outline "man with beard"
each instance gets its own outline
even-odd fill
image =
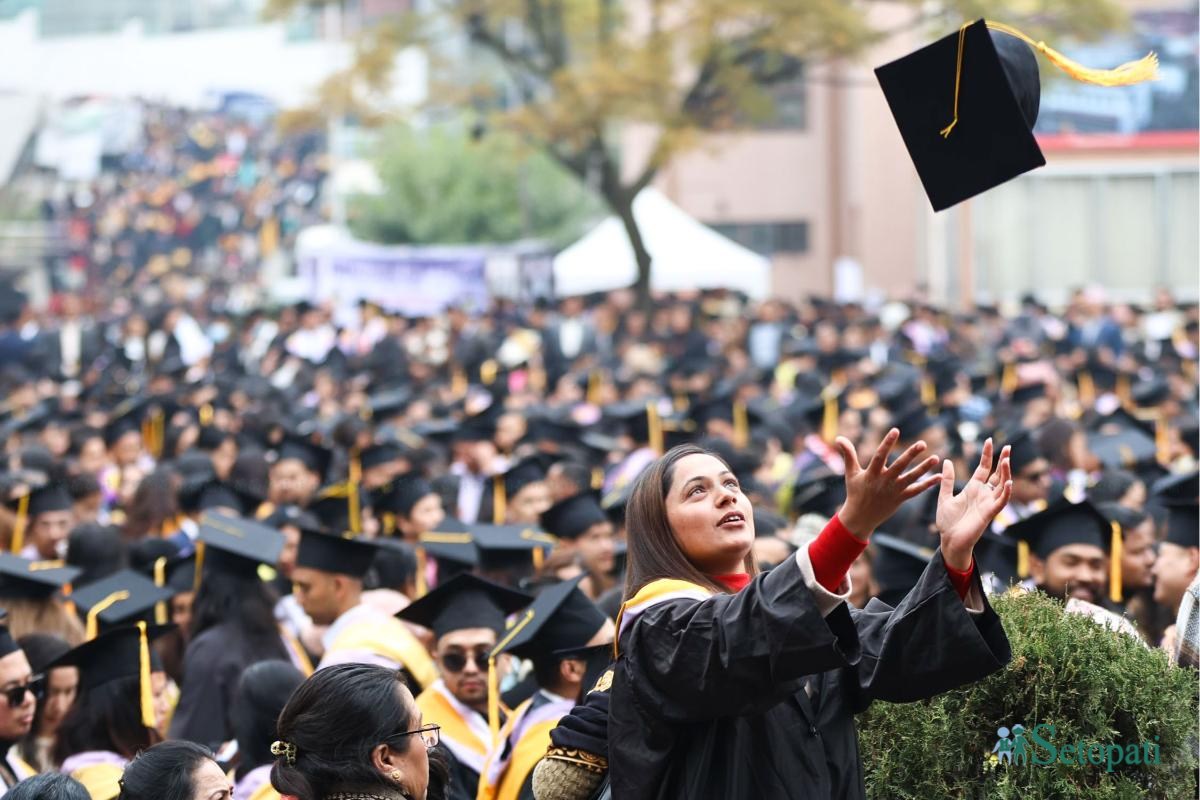
[[[1062,499],[1046,509],[1007,528],[1006,533],[1018,540],[1018,572],[1021,578],[1031,577],[1033,587],[1064,601],[1074,599],[1097,605],[1104,605],[1110,573],[1111,540],[1114,534],[1111,523],[1088,500],[1075,504]]]
[[[6,625],[0,619],[0,696],[4,697],[0,705],[0,744],[4,755],[0,762],[0,797],[21,780],[36,774],[36,770],[20,758],[14,746],[31,730],[37,702],[32,670],[25,654],[13,639]]]
[[[430,628],[435,636],[434,654],[441,677],[417,696],[416,702],[427,720],[441,725],[441,741],[453,757],[450,800],[474,800],[487,752],[492,743],[487,718],[489,696],[488,677],[488,657],[504,631],[506,617],[528,605],[533,598],[470,574],[459,574],[402,610],[397,617]]]

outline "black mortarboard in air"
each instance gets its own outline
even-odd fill
[[[941,211],[1046,163],[1032,132],[1040,105],[1040,82],[1037,60],[1029,45],[1008,34],[990,31],[983,19],[874,71],[934,210]]]
[[[1200,547],[1200,476],[1200,472],[1194,471],[1188,473],[1168,476],[1154,484],[1154,494],[1167,509],[1167,521],[1165,541],[1183,548]]]
[[[205,545],[203,566],[205,570],[215,570],[245,576],[255,576],[260,564],[275,566],[284,546],[284,537],[278,530],[255,521],[218,512],[208,512],[200,519],[198,540]]]
[[[597,523],[608,522],[608,517],[593,493],[585,492],[562,499],[545,511],[540,518],[541,527],[549,533],[560,539],[574,540]]]
[[[326,477],[333,454],[330,450],[313,442],[305,437],[292,434],[287,434],[280,446],[276,462],[292,459],[300,461],[310,471],[317,474],[322,481]]]
[[[586,646],[608,619],[591,600],[578,589],[580,579],[576,578],[545,589],[514,622],[508,633],[493,651],[493,656],[506,652],[521,658],[534,658],[552,656],[557,652]]]
[[[871,566],[872,577],[878,587],[877,598],[895,608],[919,580],[935,551],[931,548],[923,546],[883,533],[875,533],[870,541],[873,551]]]
[[[430,628],[438,638],[450,632],[466,628],[490,628],[498,634],[504,633],[506,617],[529,605],[533,598],[529,595],[508,588],[469,573],[461,573],[440,585],[399,612],[396,617]]]
[[[28,559],[6,553],[0,553],[0,598],[44,600],[73,581],[82,573],[81,569],[65,565],[64,561],[41,561]]]
[[[170,588],[157,586],[151,578],[131,569],[123,569],[105,578],[74,590],[70,598],[87,626],[89,637],[93,639],[96,631],[103,631],[139,621],[154,622],[153,615],[156,606],[168,600],[178,593]]]
[[[1067,545],[1078,544],[1092,545],[1108,552],[1111,546],[1112,524],[1091,502],[1086,500],[1075,504],[1060,499],[1042,511],[1032,515],[1006,528],[1005,533],[1008,537],[1028,543],[1033,553],[1045,560],[1056,550]]]
[[[369,542],[328,534],[302,531],[296,562],[296,566],[337,574],[346,575],[360,580],[366,576],[377,553],[376,547]]]

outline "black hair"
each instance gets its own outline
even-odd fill
[[[59,764],[74,754],[90,751],[111,751],[127,758],[157,743],[160,738],[158,732],[142,724],[139,679],[136,675],[109,681],[86,691],[81,688],[74,704],[60,725],[54,756]]]
[[[364,586],[371,589],[390,589],[402,591],[415,579],[417,571],[417,560],[413,549],[406,543],[393,539],[377,539],[378,551],[373,561]]]
[[[90,796],[86,788],[79,782],[65,774],[50,772],[25,779],[12,787],[4,796],[8,800],[90,800]]]
[[[245,641],[260,655],[260,660],[270,658],[287,659],[288,655],[281,639],[274,615],[275,596],[271,588],[255,574],[238,574],[225,570],[209,568],[204,574],[194,599],[191,627],[191,640],[208,629],[224,623],[229,623],[237,628]]]
[[[1126,470],[1118,469],[1108,469],[1103,472],[1092,487],[1088,491],[1088,498],[1093,504],[1114,503],[1120,501],[1125,495],[1139,480],[1136,474]]]
[[[75,527],[69,535],[65,563],[81,568],[83,572],[76,580],[76,585],[86,585],[107,577],[120,570],[125,564],[125,550],[119,529],[97,523],[85,523]]]
[[[590,491],[592,476],[591,471],[586,464],[572,460],[565,460],[558,463],[558,467],[564,479],[575,486],[581,492]]]
[[[269,747],[276,738],[276,723],[280,713],[295,689],[304,681],[304,675],[288,661],[271,660],[254,663],[242,675],[230,713],[232,729],[238,744],[239,763],[236,778],[241,778],[254,769],[273,760]]]
[[[75,502],[100,493],[102,488],[97,477],[89,473],[82,473],[68,476],[65,482],[67,490]]]
[[[67,653],[71,648],[70,644],[59,636],[45,633],[31,633],[18,638],[17,643],[28,659],[33,674],[37,675],[46,672],[46,666]],[[40,700],[36,707],[33,721],[29,732],[19,741],[18,748],[22,758],[33,764],[37,758],[37,740],[46,704]]]
[[[99,439],[103,441],[104,435],[102,430],[92,427],[82,426],[74,429],[71,433],[68,454],[73,457],[78,457],[87,443],[93,439]]]
[[[193,775],[206,759],[215,761],[213,754],[207,747],[187,741],[178,740],[159,743],[137,754],[125,768],[120,784],[120,793],[117,800],[192,800],[195,792]]]
[[[349,663],[330,666],[316,672],[298,687],[279,716],[277,727],[278,739],[295,748],[293,764],[286,756],[277,756],[271,771],[271,782],[276,791],[305,800],[319,800],[343,787],[377,787],[385,780],[372,766],[372,750],[386,741],[399,752],[405,752],[409,746],[423,746],[411,736],[388,739],[395,734],[412,729],[418,717],[414,704],[407,707],[398,689],[404,685],[401,673],[381,666]]]

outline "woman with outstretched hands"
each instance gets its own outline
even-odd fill
[[[864,792],[854,718],[874,700],[914,702],[980,679],[1000,669],[1012,655],[999,619],[989,606],[974,565],[973,548],[1012,492],[1007,447],[993,470],[993,444],[988,440],[972,478],[956,495],[953,464],[941,463],[919,441],[888,464],[900,432],[891,430],[864,468],[847,439],[836,441],[846,465],[847,500],[814,541],[768,573],[758,574],[751,553],[754,536],[753,511],[730,467],[716,455],[690,444],[672,449],[640,474],[628,505],[628,567],[612,685],[608,732],[611,791],[614,800],[730,798],[863,798]],[[941,543],[912,591],[894,608],[874,599],[861,611],[845,602],[851,591],[847,571],[874,531],[906,501],[940,484],[936,518]]]

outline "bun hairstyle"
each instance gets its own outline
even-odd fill
[[[303,674],[289,662],[277,660],[256,662],[244,672],[239,682],[234,703],[230,711],[233,732],[238,743],[239,762],[237,773],[239,779],[254,769],[273,760],[270,748],[272,741],[277,739],[276,728],[277,719],[294,691],[304,680]]]
[[[138,754],[126,767],[120,782],[121,791],[116,800],[192,800],[195,790],[192,777],[198,767],[206,760],[215,760],[212,753],[207,747],[181,740],[164,742],[153,746]]]
[[[417,715],[414,704],[405,702],[399,690],[404,684],[400,671],[379,666],[362,664],[340,664],[321,669],[299,685],[279,715],[276,741],[272,746],[275,762],[271,772],[271,783],[277,792],[304,800],[319,800],[343,787],[368,787],[380,785],[384,778],[372,766],[371,751],[394,734],[414,728]],[[405,736],[390,740],[389,745],[404,753],[416,737]]]

